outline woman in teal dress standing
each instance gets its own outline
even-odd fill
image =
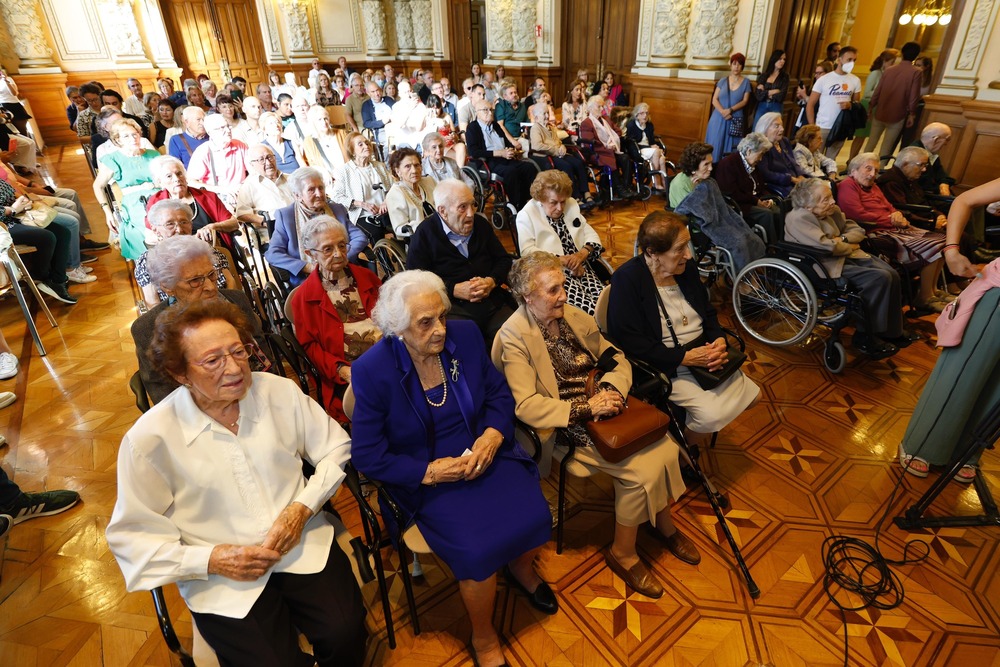
[[[737,144],[747,132],[744,111],[749,101],[752,90],[751,82],[742,75],[746,60],[742,53],[734,53],[730,59],[731,74],[717,83],[712,99],[712,111],[707,128],[705,142],[714,146],[713,159],[716,163],[724,156],[734,151]]]
[[[117,234],[122,255],[129,260],[137,260],[146,249],[144,242],[146,227],[145,223],[146,209],[144,199],[152,196],[158,189],[154,184],[149,166],[151,161],[161,155],[157,151],[142,148],[142,136],[138,124],[130,119],[122,119],[112,124],[109,135],[111,141],[118,149],[98,159],[99,169],[94,184],[95,196],[103,208],[112,237]],[[121,213],[121,229],[115,219],[105,189],[112,182],[117,183],[123,194]]]

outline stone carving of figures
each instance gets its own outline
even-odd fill
[[[115,55],[143,55],[142,42],[131,4],[125,0],[106,0],[100,5],[107,29],[106,32]]]
[[[513,0],[491,0],[487,8],[488,40],[489,58],[500,58],[511,55],[513,51]]]
[[[363,21],[366,31],[366,44],[369,55],[384,55],[388,54],[386,35],[386,25],[384,11],[380,0],[365,0],[362,4]]]
[[[411,0],[411,9],[413,32],[413,38],[416,53],[420,55],[429,55],[433,53],[433,34],[431,12],[431,4],[430,0]]]
[[[732,46],[733,33],[736,25],[739,0],[701,0],[696,6],[690,32],[690,53],[696,61],[710,61],[710,64],[725,68],[728,64],[728,59]]]
[[[15,54],[28,66],[45,64],[49,65],[53,64],[51,59],[52,51],[44,37],[39,16],[33,0],[0,0],[0,11],[3,15]]]
[[[414,43],[411,4],[408,0],[396,0],[395,5],[395,15],[396,35],[398,46],[399,54],[411,54],[415,52]]]
[[[691,7],[691,0],[657,0],[653,29],[653,35],[652,56],[656,58],[679,58],[682,63],[687,44],[687,28],[689,20]]]

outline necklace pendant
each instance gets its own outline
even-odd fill
[[[685,315],[683,315],[682,318],[682,324],[685,326],[689,325],[688,324],[688,317]]]

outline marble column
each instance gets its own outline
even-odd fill
[[[179,67],[172,54],[159,4],[156,0],[141,0],[142,21],[145,27],[145,34],[152,58],[153,66],[159,69],[171,69]]]
[[[953,46],[945,63],[943,75],[934,93],[969,98],[976,98],[978,77],[991,35],[996,28],[1000,0],[971,0],[965,4],[960,17],[956,17],[958,23],[952,42]]]
[[[34,0],[0,0],[0,14],[4,20],[14,53],[20,61],[19,70],[23,73],[58,73],[62,71],[52,58],[53,52],[44,33],[40,16]]]
[[[410,0],[410,9],[412,21],[413,40],[415,55],[422,58],[432,57],[434,53],[434,46],[433,29],[430,0]]]
[[[535,28],[537,22],[537,0],[513,0],[512,7],[512,60],[517,61],[522,65],[527,65],[536,63],[537,43]]]
[[[514,0],[487,0],[485,18],[487,25],[487,61],[502,61],[512,56],[514,51],[513,32],[513,14]]]
[[[145,55],[141,36],[131,2],[127,0],[101,0],[98,5],[99,12],[109,46],[116,64],[132,66],[141,65],[151,66]]]
[[[695,7],[689,31],[688,50],[690,57],[688,67],[692,70],[727,70],[733,43],[733,35],[737,20],[739,0],[700,0]]]
[[[371,59],[389,56],[388,42],[386,30],[386,22],[384,10],[381,0],[363,0],[361,5],[365,34],[366,56]]]
[[[681,68],[685,66],[685,54],[687,47],[688,26],[691,12],[691,0],[643,0],[640,10],[640,23],[635,68],[639,70],[646,68]]]
[[[401,59],[405,59],[411,57],[415,54],[415,45],[413,31],[411,4],[410,0],[394,0],[394,11],[397,47],[397,52],[396,56]]]
[[[274,0],[256,0],[258,17],[267,63],[272,64],[283,64],[288,61],[282,50],[279,28],[274,4]]]

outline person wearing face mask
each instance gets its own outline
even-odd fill
[[[806,115],[809,124],[819,125],[825,143],[830,132],[842,111],[850,109],[853,102],[859,101],[862,88],[859,78],[852,74],[858,50],[850,45],[841,48],[834,71],[826,74],[819,78],[814,85],[806,106]],[[825,154],[829,157],[835,159],[845,141],[840,140],[827,144]]]
[[[880,154],[887,155],[892,153],[904,126],[911,127],[916,119],[917,106],[920,100],[921,72],[913,66],[912,62],[919,55],[921,47],[917,42],[908,42],[901,48],[903,60],[900,64],[890,68],[884,73],[872,96],[870,104],[873,117],[871,132],[865,148],[865,152],[873,152],[883,134],[885,134]]]

